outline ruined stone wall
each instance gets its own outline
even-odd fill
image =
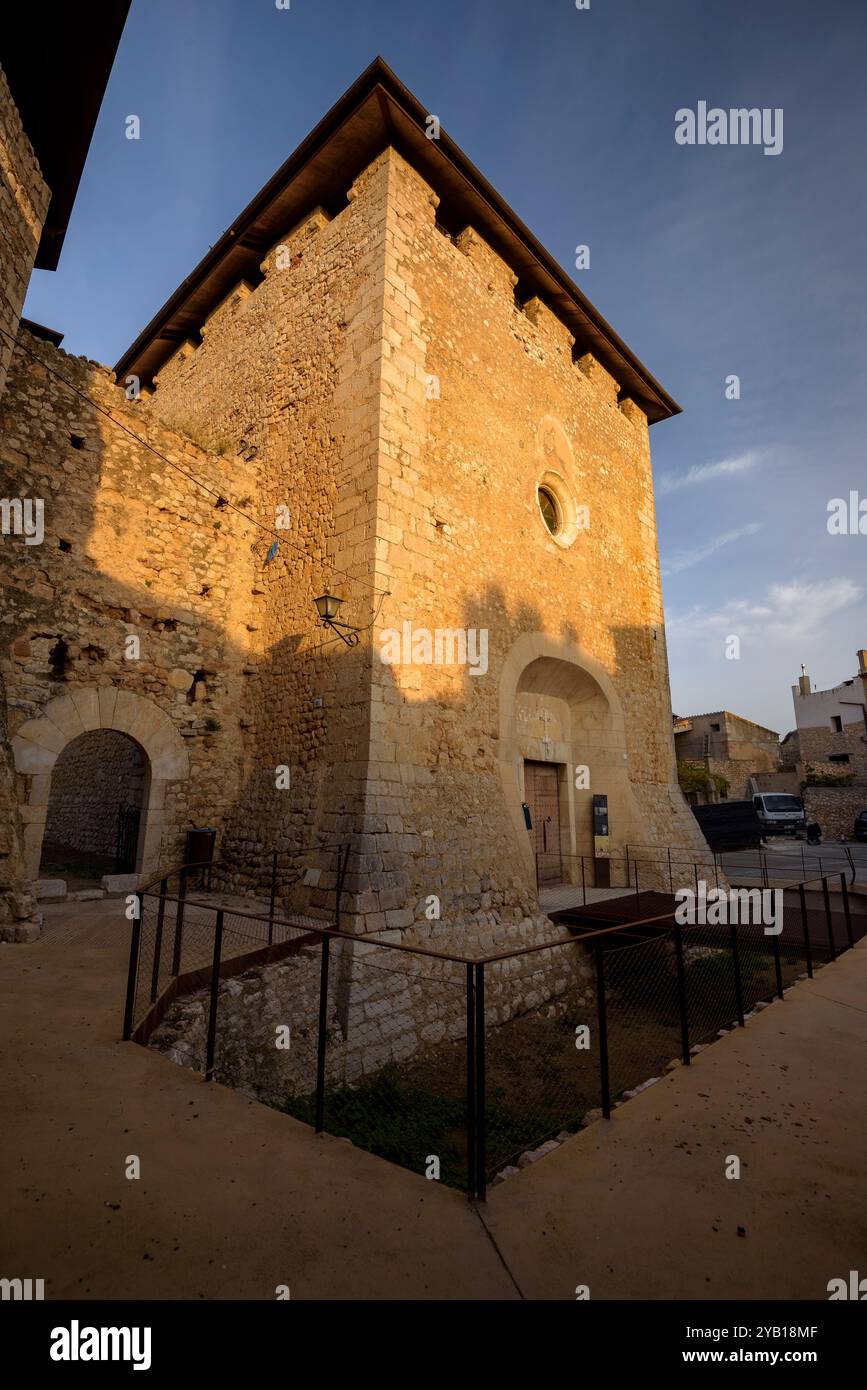
[[[217,825],[236,798],[241,769],[252,585],[259,563],[252,549],[261,532],[244,519],[253,515],[253,491],[245,462],[207,452],[153,420],[148,400],[128,401],[105,367],[66,354],[21,330],[0,408],[0,494],[35,499],[44,503],[44,539],[30,546],[19,536],[6,538],[2,552],[3,607],[0,624],[0,657],[8,691],[9,729],[18,749],[17,797],[25,820],[25,846],[29,872],[35,875],[55,760],[72,738],[88,729],[115,726],[165,757],[164,776],[150,784],[152,802],[147,809],[153,862],[177,862],[190,824]],[[243,504],[240,514],[222,504],[229,494]]]
[[[50,191],[45,182],[8,87],[5,75],[0,69],[0,400],[3,393],[13,345],[50,198]],[[15,793],[13,759],[9,741],[5,680],[0,668],[0,939],[30,939],[38,932],[38,918],[28,890],[24,861],[23,831]],[[11,543],[3,536],[0,541],[4,545]]]
[[[0,330],[0,396],[3,388],[12,350],[12,341],[16,334],[51,195],[22,124],[4,73],[0,68]]]
[[[108,729],[88,731],[67,744],[54,766],[43,843],[51,848],[66,847],[100,856],[114,856],[117,846],[118,814],[121,807],[141,808],[146,791],[147,769],[144,755],[134,741],[124,734]]]

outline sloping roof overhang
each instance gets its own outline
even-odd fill
[[[0,59],[23,125],[52,195],[35,259],[36,269],[56,270],[88,151],[128,12],[131,0],[89,0],[89,4],[67,4],[45,7],[37,4],[10,6],[4,15]]]
[[[440,196],[440,216],[451,227],[473,226],[499,253],[517,276],[521,298],[540,297],[568,325],[582,351],[590,351],[620,383],[622,393],[640,403],[652,423],[680,412],[679,407],[454,142],[442,131],[437,141],[426,136],[427,111],[378,57],[332,108],[209,251],[114,366],[118,379],[133,373],[148,383],[184,339],[196,336],[206,317],[242,279],[257,281],[262,256],[316,205],[337,210],[353,180],[389,145],[396,148]]]

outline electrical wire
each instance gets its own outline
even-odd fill
[[[217,498],[218,502],[234,511],[247,523],[256,526],[273,539],[273,531],[263,523],[247,514],[235,504],[226,499],[222,492],[209,487],[177,464],[115,417],[112,413],[74,385],[71,381],[27,347],[6,329],[0,327],[0,333],[11,343],[13,350],[18,349],[28,356],[89,406],[97,411],[137,443],[159,458],[167,467],[172,468],[201,490]],[[331,574],[343,577],[351,583],[358,583],[383,596],[389,592],[380,590],[367,581],[349,575],[347,571],[334,569]],[[306,558],[310,558],[302,546],[286,539],[284,543]]]

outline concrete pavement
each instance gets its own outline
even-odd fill
[[[515,1298],[514,1285],[466,1198],[331,1137],[319,1136],[290,1118],[173,1065],[163,1057],[119,1039],[129,934],[121,900],[50,907],[46,938],[29,946],[0,946],[0,1053],[5,1058],[0,1086],[0,1174],[5,1205],[0,1230],[0,1276],[45,1278],[46,1298],[273,1299],[278,1285],[288,1285],[293,1299],[392,1299]],[[134,1154],[141,1160],[141,1179],[126,1179],[126,1160]]]
[[[129,926],[118,901],[49,907],[47,937],[31,946],[0,946],[0,1038],[5,1061],[0,1096],[0,1162],[5,1208],[0,1239],[0,1276],[45,1278],[47,1298],[266,1298],[286,1283],[293,1299],[574,1299],[576,1285],[589,1284],[591,1298],[824,1298],[828,1279],[867,1268],[867,1207],[862,1170],[867,1152],[867,944],[861,944],[719,1043],[547,1157],[493,1190],[477,1213],[456,1193],[304,1126],[131,1044],[118,1043]],[[725,1179],[726,1160],[734,1154],[742,1163],[740,1180]],[[124,1177],[129,1155],[141,1159],[141,1180]]]
[[[856,1269],[867,1274],[867,943],[860,944],[698,1056],[689,1069],[682,1066],[538,1163],[493,1190],[483,1217],[526,1299],[574,1298],[576,1285],[588,1284],[592,1299],[826,1299],[828,1281]],[[740,1179],[725,1177],[731,1156],[740,1159]]]

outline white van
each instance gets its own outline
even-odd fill
[[[753,803],[764,834],[778,834],[795,835],[806,830],[806,817],[802,803],[796,796],[777,792],[764,792],[753,795]]]

